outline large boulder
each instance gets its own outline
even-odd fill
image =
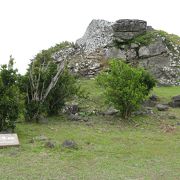
[[[113,27],[112,25],[114,31],[117,32],[142,32],[146,31],[147,27],[147,22],[142,20],[134,19],[119,19],[121,20],[117,20],[113,25]]]
[[[62,143],[62,147],[70,149],[78,149],[78,146],[76,142],[72,140],[66,140]]]
[[[147,46],[143,46],[139,48],[139,56],[140,58],[145,57],[150,57],[160,55],[167,52],[167,48],[163,42],[161,38],[160,38],[154,42],[151,43]]]
[[[110,59],[115,57],[118,58],[122,59],[126,59],[126,51],[121,49],[119,49],[115,47],[110,47],[112,48],[107,48],[105,51],[105,55],[106,59]]]
[[[146,31],[147,27],[147,22],[145,21],[133,19],[119,19],[121,20],[117,20],[112,26],[113,30],[113,35],[116,41],[120,42],[124,42],[128,40],[132,39],[138,35],[142,34]]]
[[[172,102],[170,104],[172,107],[177,108],[175,107],[180,107],[180,95],[172,97]]]
[[[157,104],[156,106],[159,112],[160,111],[167,111],[169,108],[169,106],[164,104]]]

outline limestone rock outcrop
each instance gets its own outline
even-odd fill
[[[78,45],[83,48],[84,52],[86,53],[90,53],[94,51],[98,48],[106,47],[108,45],[112,43],[113,43],[113,35],[112,22],[110,22],[103,20],[92,20],[87,29],[83,37],[77,40],[76,43]]]
[[[147,26],[147,22],[142,20],[130,19],[122,19],[115,22],[110,22],[103,20],[92,20],[88,27],[83,37],[77,40],[74,46],[66,48],[60,51],[55,53],[53,56],[58,62],[65,58],[68,60],[68,66],[72,73],[81,74],[79,75],[91,77],[99,73],[103,68],[107,66],[107,61],[111,58],[117,58],[126,60],[126,62],[135,65],[139,65],[143,67],[152,73],[158,80],[160,85],[180,85],[180,37],[177,38],[176,43],[171,36],[161,31],[157,31]]]
[[[132,39],[138,35],[139,35],[145,32],[147,28],[147,24],[146,21],[138,20],[124,19],[120,19],[122,20],[118,20],[112,25],[113,31],[114,40],[118,41],[119,42],[126,42],[128,40]]]
[[[163,54],[163,53],[167,53],[168,49],[167,48],[163,42],[161,38],[159,38],[154,42],[152,43],[147,46],[143,46],[139,48],[139,56],[140,58],[151,57]]]

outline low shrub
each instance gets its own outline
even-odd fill
[[[13,59],[11,58],[8,65],[2,65],[0,69],[0,131],[5,131],[11,129],[9,130],[14,130],[16,125],[16,121],[18,117],[19,113],[19,109],[20,95],[18,86],[17,81],[18,77],[17,70],[14,70],[13,67]]]
[[[79,88],[76,83],[76,78],[71,75],[66,67],[64,59],[61,63],[57,63],[53,57],[53,53],[58,50],[65,48],[70,45],[67,43],[63,43],[51,48],[47,50],[44,50],[37,54],[34,60],[33,59],[29,65],[29,68],[21,83],[22,91],[26,92],[25,107],[25,117],[26,121],[34,121],[38,122],[40,117],[50,115],[56,115],[62,108],[67,100],[76,94]]]
[[[97,77],[97,81],[104,89],[105,87],[105,96],[107,100],[108,103],[112,103],[120,112],[121,117],[126,119],[131,116],[132,112],[138,109],[143,100],[144,100],[149,93],[151,89],[155,86],[156,82],[156,81],[149,73],[144,70],[140,68],[134,68],[120,60],[115,59],[110,61],[109,66],[110,64],[109,71],[107,72],[103,72]]]

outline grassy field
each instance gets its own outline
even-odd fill
[[[164,180],[179,179],[180,175],[180,126],[177,124],[180,123],[180,109],[174,109],[170,108],[167,112],[157,112],[154,108],[154,114],[150,115],[138,116],[132,118],[132,122],[126,122],[115,116],[89,115],[87,123],[83,121],[71,122],[63,115],[49,118],[48,124],[30,124],[22,122],[18,123],[16,131],[19,137],[21,145],[19,148],[8,148],[0,149],[0,179],[5,180],[40,180],[79,179],[92,180],[101,179],[105,180],[122,179],[132,179],[145,180],[143,179]],[[97,87],[94,80],[81,80],[82,85],[89,93],[89,98],[79,102],[83,111],[91,109],[105,109],[102,90]],[[155,88],[153,93],[157,94],[162,102],[169,101],[172,96],[179,94],[180,87],[162,87],[160,88]],[[73,140],[78,144],[78,149],[67,149],[62,147],[63,141],[69,139]],[[44,147],[47,140],[41,141],[36,138],[43,135],[55,144],[54,148]]]

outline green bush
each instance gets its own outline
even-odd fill
[[[20,96],[19,89],[17,84],[18,74],[17,76],[17,71],[13,69],[13,59],[11,58],[9,62],[9,65],[2,65],[0,71],[0,131],[4,131],[9,130],[9,129],[14,130],[19,113],[19,106]]]
[[[134,68],[117,59],[113,59],[115,60],[110,61],[110,67],[108,72],[102,72],[97,78],[98,83],[103,87],[105,88],[105,95],[107,99],[107,102],[112,103],[120,112],[121,117],[125,118],[126,119],[131,116],[132,112],[138,109],[140,105],[149,93],[151,89],[155,86],[156,81],[149,73],[144,70],[140,68]]]
[[[71,75],[67,69],[64,70],[64,71],[59,78],[59,79],[56,85],[52,90],[50,94],[47,98],[45,104],[46,104],[47,114],[50,115],[57,115],[59,111],[60,110],[61,110],[67,100],[78,93],[79,89],[79,87],[77,84],[76,78]]]
[[[66,70],[64,70],[64,71],[61,75],[56,85],[51,91],[44,102],[40,101],[33,100],[31,96],[31,92],[29,90],[28,93],[28,97],[26,97],[25,104],[25,120],[31,122],[29,121],[34,121],[38,122],[40,117],[42,116],[46,116],[57,115],[62,108],[65,104],[66,101],[68,100],[79,91],[79,87],[76,83],[76,79]],[[47,81],[44,81],[44,79],[41,79],[42,82],[48,82],[49,79],[50,80],[53,73],[53,71],[51,75],[51,73],[46,76],[47,80]],[[30,89],[30,84],[29,82],[28,84],[26,80],[27,85],[27,88]],[[47,87],[48,84],[44,83],[44,87]],[[43,87],[39,87],[40,89]]]
[[[69,73],[66,67],[64,67],[59,77],[55,86],[51,88],[50,92],[47,97],[43,99],[43,97],[46,93],[49,86],[53,80],[56,75],[58,71],[59,64],[53,59],[52,55],[57,48],[60,49],[70,45],[66,43],[61,44],[57,45],[53,48],[52,46],[50,49],[41,51],[30,64],[27,73],[22,81],[21,85],[21,89],[27,94],[25,102],[25,117],[26,121],[34,121],[38,122],[41,116],[54,115],[58,114],[58,113],[64,105],[65,101],[66,101],[74,95],[76,94],[79,88],[76,83],[76,79]]]

